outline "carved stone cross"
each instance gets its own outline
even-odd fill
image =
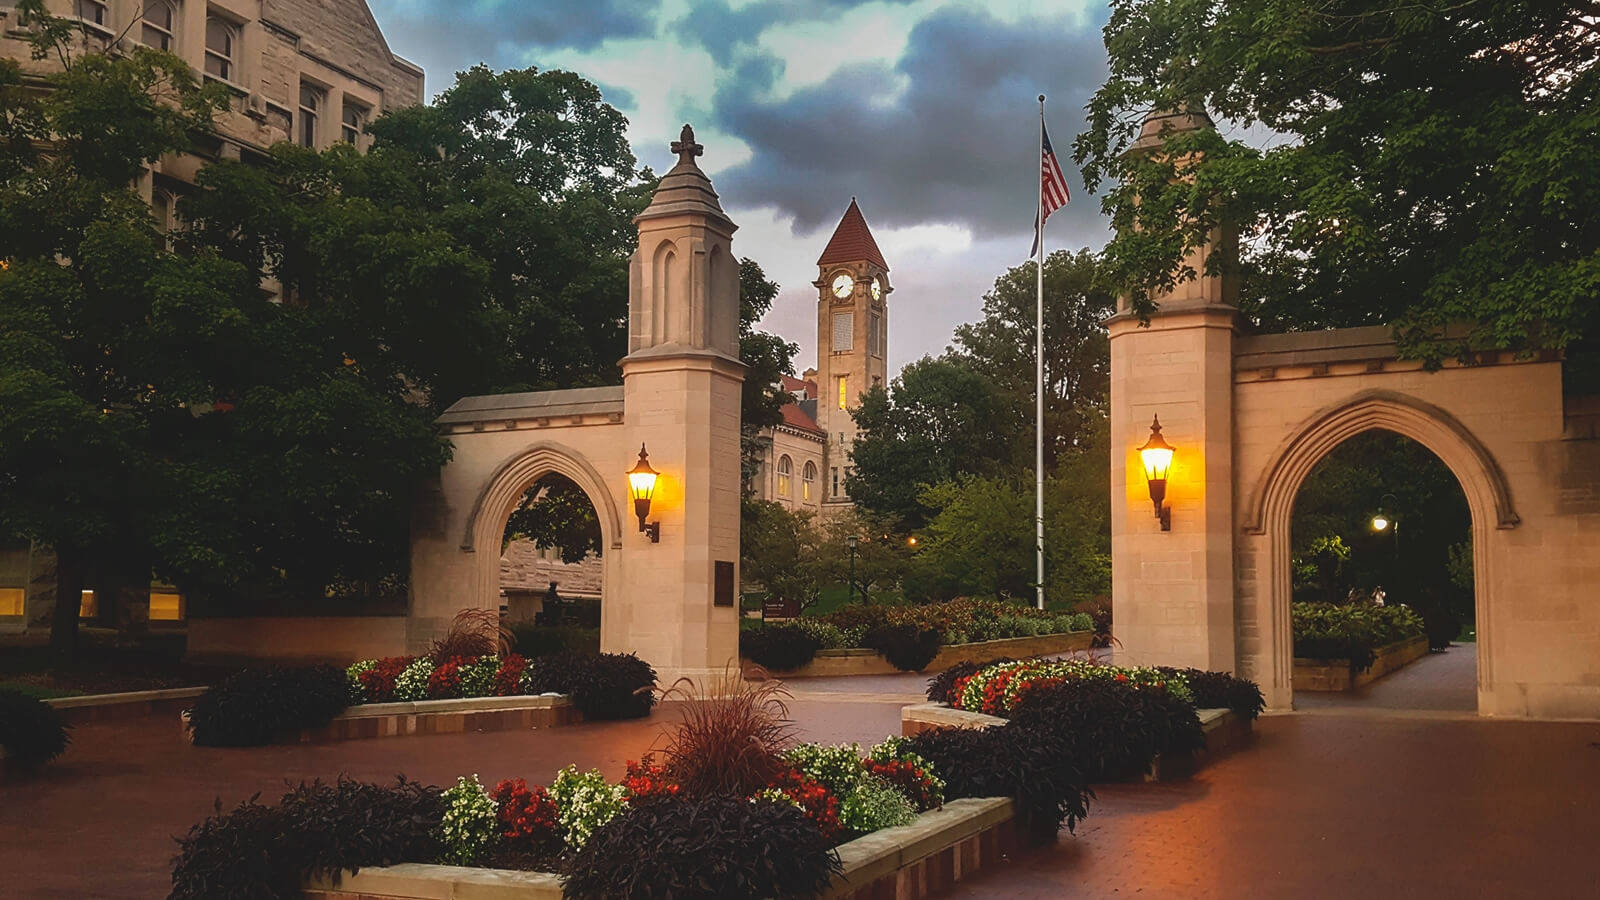
[[[674,142],[670,146],[670,151],[679,155],[679,164],[693,164],[694,157],[703,155],[704,150],[703,146],[695,142],[693,130],[689,124],[685,124],[682,129],[679,140]]]

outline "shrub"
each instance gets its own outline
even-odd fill
[[[749,801],[739,797],[677,797],[630,808],[600,829],[576,856],[564,880],[564,894],[573,898],[714,898],[737,897],[806,898],[819,896],[842,866],[825,838],[801,810],[786,802]]]
[[[951,704],[957,708],[1005,717],[1027,689],[1068,681],[1093,680],[1115,681],[1168,693],[1187,703],[1192,697],[1181,676],[1167,674],[1154,668],[1105,665],[1078,659],[1034,659],[988,664],[973,674],[955,679],[950,688]]]
[[[915,625],[883,625],[871,628],[867,631],[864,640],[865,645],[882,653],[893,666],[902,671],[922,671],[937,655],[943,638],[938,630],[921,628]]]
[[[459,777],[455,786],[443,792],[444,810],[439,826],[440,860],[449,864],[469,866],[488,856],[500,837],[500,824],[497,804],[475,775]]]
[[[599,628],[574,625],[537,625],[523,623],[511,626],[514,646],[517,653],[529,658],[555,655],[567,652],[598,653],[600,648]]]
[[[501,624],[498,609],[467,608],[457,613],[445,635],[432,643],[428,656],[437,665],[456,659],[495,654],[506,655],[511,651],[512,633]]]
[[[656,682],[655,672],[647,663],[632,654],[603,654],[566,653],[529,660],[522,678],[522,691],[531,694],[552,692],[570,695],[574,706],[590,721],[635,718],[647,716],[655,703],[654,687]]]
[[[207,746],[254,746],[266,744],[286,733],[325,726],[350,704],[349,682],[345,672],[332,666],[246,670],[229,677],[197,698],[191,713],[194,743]]]
[[[904,738],[891,737],[872,747],[863,763],[868,775],[892,784],[910,799],[920,812],[941,807],[943,803],[945,784],[928,761],[909,749]]]
[[[7,759],[22,767],[31,768],[52,760],[63,752],[70,741],[67,727],[53,707],[39,699],[11,689],[0,689],[0,746],[4,747]]]
[[[219,801],[216,814],[195,826],[180,841],[180,852],[174,860],[171,900],[210,900],[214,898],[299,898],[303,879],[321,873],[337,878],[342,871],[370,866],[433,860],[439,854],[436,830],[444,811],[439,790],[402,779],[388,787],[340,778],[332,783],[303,783],[286,794],[277,807],[260,806],[254,797],[224,815]]]
[[[863,834],[886,828],[909,824],[917,819],[917,809],[914,803],[891,783],[875,777],[863,777],[843,799],[840,806],[840,824],[847,832]]]
[[[580,774],[575,765],[569,765],[558,773],[548,790],[556,805],[563,839],[569,848],[580,851],[596,830],[622,811],[626,805],[627,791],[624,786],[610,784],[597,769]]]
[[[1092,647],[1107,647],[1111,645],[1113,620],[1112,604],[1109,597],[1101,596],[1077,604],[1073,607],[1078,613],[1089,616],[1094,633]]]
[[[1007,725],[982,729],[944,728],[928,730],[906,740],[905,747],[928,761],[946,782],[945,798],[1011,796],[1017,804],[1021,828],[1036,839],[1053,839],[1064,820],[1069,829],[1087,815],[1089,801],[1093,794],[1084,775],[1060,753],[1059,741],[1050,733]]]
[[[865,630],[860,628],[845,629],[820,619],[812,617],[803,617],[787,623],[804,631],[818,642],[820,649],[839,649],[859,646],[859,641]]]
[[[602,653],[582,656],[582,663],[571,672],[569,681],[572,703],[588,721],[638,718],[648,716],[655,703],[656,673],[650,665],[633,654]]]
[[[1205,671],[1191,668],[1179,669],[1168,667],[1159,667],[1160,672],[1184,679],[1193,697],[1193,704],[1197,709],[1226,708],[1242,718],[1253,721],[1265,707],[1264,698],[1257,684],[1234,676],[1228,673]]]
[[[1188,753],[1203,748],[1205,740],[1194,706],[1170,693],[1111,680],[1070,680],[1026,691],[1011,712],[1010,725],[1048,735],[1050,744],[1091,783],[1123,779],[1148,772],[1158,753]]]
[[[787,767],[780,755],[793,741],[793,725],[783,699],[791,695],[777,681],[748,682],[739,672],[731,671],[703,686],[682,678],[663,697],[681,699],[681,719],[666,732],[665,769],[691,795],[747,796],[776,782]]]
[[[777,624],[740,632],[740,654],[770,671],[791,671],[811,662],[822,645],[821,640],[805,628],[794,624]]]

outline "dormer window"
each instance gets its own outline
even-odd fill
[[[236,58],[238,46],[238,28],[233,23],[218,16],[207,16],[204,70],[207,75],[226,81],[233,81],[237,71]]]
[[[156,49],[169,52],[173,50],[176,12],[170,0],[145,0],[141,25],[141,42],[146,46]]]

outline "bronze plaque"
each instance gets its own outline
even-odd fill
[[[721,607],[730,607],[735,605],[735,570],[734,563],[729,561],[715,561],[714,566],[714,606]]]

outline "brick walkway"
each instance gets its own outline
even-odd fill
[[[1476,683],[1477,647],[1476,643],[1458,643],[1439,653],[1431,653],[1400,669],[1355,691],[1347,693],[1296,692],[1294,703],[1296,710],[1326,710],[1347,711],[1351,708],[1401,710],[1406,709],[1475,712],[1477,707]]]
[[[1293,715],[1263,719],[1258,742],[1182,784],[1105,786],[1080,832],[958,892],[963,897],[1317,898],[1358,896],[1375,890],[1397,897],[1600,897],[1600,864],[1592,850],[1600,829],[1600,725],[1506,722],[1409,717]],[[0,783],[0,894],[8,898],[161,897],[167,890],[174,837],[210,813],[215,797],[228,807],[257,791],[274,801],[286,781],[345,774],[380,781],[399,773],[438,785],[474,771],[487,781],[518,775],[543,780],[571,760],[619,775],[625,760],[650,747],[664,719],[660,713],[646,721],[589,725],[535,732],[440,736],[232,750],[187,747],[168,719],[80,726],[68,753],[37,780]],[[806,739],[871,741],[898,729],[899,702],[846,702],[816,694],[790,704]]]

